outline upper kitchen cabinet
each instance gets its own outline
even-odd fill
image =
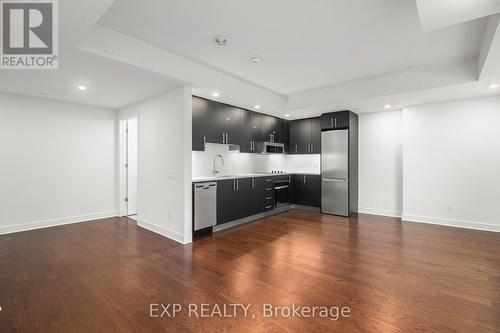
[[[206,120],[209,118],[210,104],[211,101],[207,100],[201,98],[193,97],[192,102],[192,151],[201,151],[205,150],[205,143],[207,135],[207,127]]]
[[[192,139],[193,139],[192,150],[204,150],[204,142],[212,143],[229,144],[239,145],[241,133],[241,118],[242,110],[232,106],[217,102],[193,96]]]
[[[323,130],[340,129],[344,129],[349,128],[350,111],[340,111],[338,112],[334,112],[330,113],[322,114],[321,119],[321,129]]]
[[[284,131],[284,120],[282,119],[266,115],[262,115],[262,141],[267,142],[285,143],[284,138],[285,138]]]
[[[262,115],[256,112],[243,110],[241,113],[241,129],[240,148],[240,152],[251,153],[257,152],[257,144],[262,141]]]
[[[233,106],[225,105],[222,109],[224,120],[222,129],[225,134],[225,144],[229,144],[240,145],[241,131],[241,114],[246,112],[245,111]]]
[[[291,154],[319,154],[321,151],[321,122],[320,118],[311,118],[307,119],[302,119],[289,122],[289,147],[288,152]]]

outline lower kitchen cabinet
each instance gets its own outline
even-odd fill
[[[267,177],[258,177],[256,178],[245,178],[225,180],[221,180],[217,181],[217,224],[221,224],[240,219],[249,216],[257,214],[270,209],[274,208],[274,184],[271,177],[271,182],[266,182]],[[265,209],[271,205],[273,207]]]
[[[275,209],[275,197],[274,181],[288,180],[288,175],[282,176],[275,176],[248,178],[230,179],[217,181],[217,225],[222,224]],[[318,175],[312,175],[296,174],[291,177],[291,188],[290,195],[291,203],[307,206],[320,207],[321,203],[321,177]]]
[[[321,176],[317,175],[297,174],[292,175],[292,182],[291,201],[293,204],[297,204],[306,206],[319,207],[321,206]]]

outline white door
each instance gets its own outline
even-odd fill
[[[136,215],[137,213],[137,173],[138,139],[138,129],[137,118],[131,118],[127,120],[127,190],[127,216]]]

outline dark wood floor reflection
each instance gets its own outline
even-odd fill
[[[0,331],[43,332],[266,332],[414,332],[500,332],[500,234],[401,222],[395,219],[363,215],[349,219],[299,211],[292,211],[198,240],[193,244],[183,246],[136,226],[135,221],[117,218],[0,236]],[[183,310],[174,318],[149,318],[149,303],[208,303],[212,304],[251,303],[250,317],[229,318],[188,318],[188,312]],[[264,302],[279,306],[349,306],[352,316],[335,321],[324,318],[265,318],[260,308]]]

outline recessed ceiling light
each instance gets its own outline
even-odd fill
[[[253,107],[256,109],[260,109],[260,105],[257,104]]]
[[[489,88],[494,89],[499,87],[499,84],[498,84],[494,83],[496,84],[491,84],[490,83]]]
[[[290,118],[290,114],[285,114],[284,117],[288,118],[289,116]]]
[[[251,62],[255,64],[260,64],[262,62],[262,58],[259,56],[255,56],[257,55],[253,56],[250,59]]]
[[[85,85],[79,85],[77,86],[78,90],[84,91],[88,89],[87,88]]]
[[[217,92],[213,92],[212,95],[214,97],[219,97],[219,93]]]
[[[215,43],[219,46],[227,46],[229,44],[229,40],[228,37],[221,35],[217,35],[219,36],[215,36],[214,39]]]
[[[391,108],[391,105],[387,104],[383,106],[385,107],[383,108],[387,109]]]
[[[104,45],[103,49],[105,53],[109,55],[113,54],[114,51],[112,46],[108,45]]]

